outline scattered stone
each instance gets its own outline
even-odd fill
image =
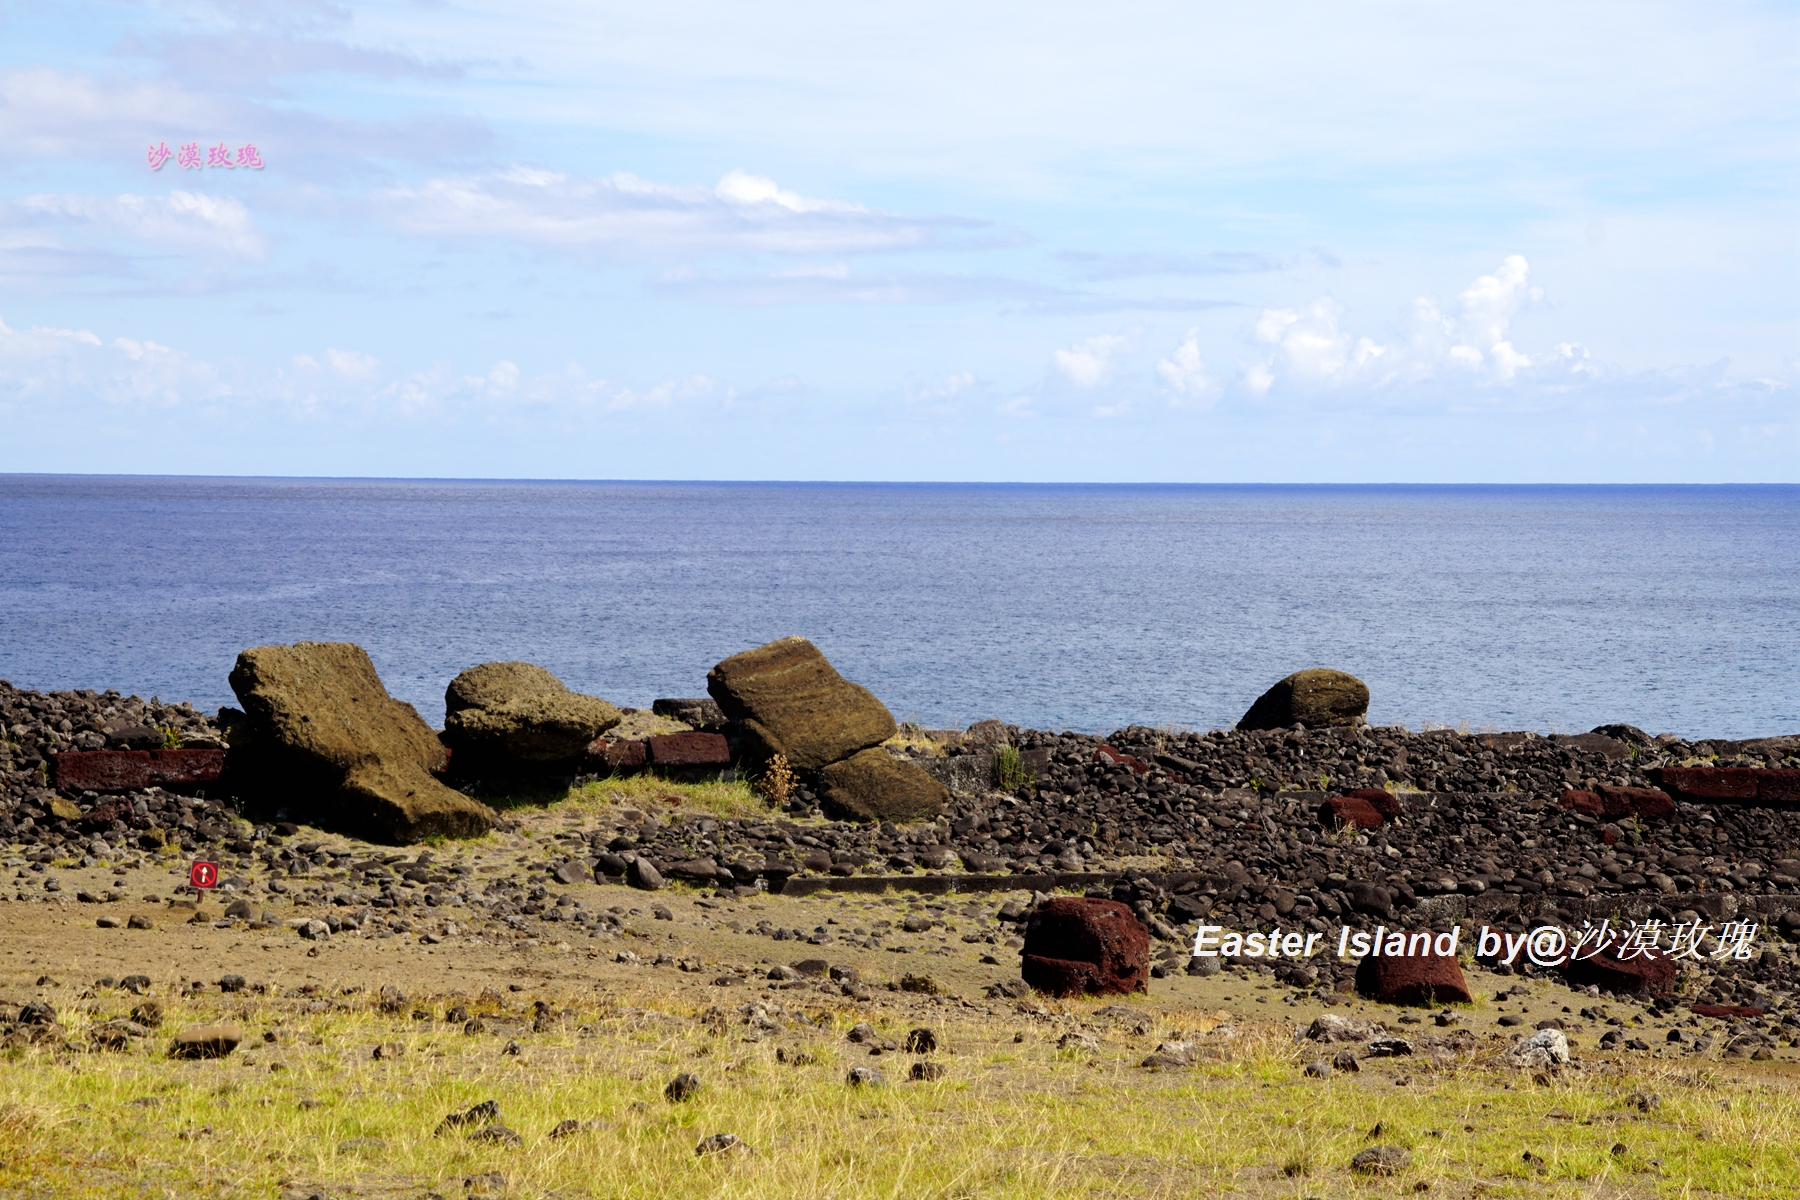
[[[653,701],[651,711],[656,715],[684,723],[696,729],[713,729],[724,725],[727,721],[723,711],[711,697],[699,698],[661,698]]]
[[[885,1082],[884,1076],[878,1071],[864,1067],[852,1067],[846,1075],[846,1082],[853,1087],[875,1087],[882,1086]]]
[[[1554,1029],[1544,1029],[1516,1043],[1505,1052],[1505,1058],[1511,1065],[1525,1069],[1564,1065],[1571,1061],[1567,1038],[1562,1031]]]
[[[237,974],[227,974],[218,979],[217,986],[222,993],[236,993],[244,991],[247,986],[246,978]]]
[[[910,1072],[910,1078],[915,1081],[928,1082],[937,1081],[946,1077],[948,1073],[948,1067],[941,1062],[921,1060],[913,1063]]]
[[[698,1095],[702,1087],[700,1079],[691,1073],[684,1072],[675,1076],[664,1089],[664,1096],[668,1101],[676,1103],[688,1101]]]
[[[908,973],[903,975],[899,982],[900,991],[935,996],[944,994],[945,990],[941,984],[929,974]]]
[[[1348,1049],[1337,1051],[1330,1063],[1335,1070],[1350,1073],[1360,1073],[1360,1064],[1355,1051]]]
[[[502,1172],[495,1171],[465,1177],[464,1186],[468,1200],[499,1200],[507,1193],[507,1178]]]
[[[130,915],[126,923],[128,929],[137,930],[152,930],[154,926],[150,918],[142,914],[135,913]]]
[[[232,1023],[219,1023],[190,1028],[176,1035],[169,1051],[170,1057],[192,1059],[226,1058],[242,1041],[244,1036],[242,1028]]]
[[[697,1144],[695,1152],[697,1156],[735,1152],[749,1153],[749,1147],[737,1135],[730,1133],[716,1133],[703,1139]]]
[[[903,1047],[906,1052],[916,1054],[929,1054],[938,1050],[938,1040],[934,1030],[925,1027],[911,1029],[904,1040]]]
[[[1403,1148],[1390,1145],[1379,1145],[1361,1151],[1351,1158],[1350,1169],[1353,1174],[1372,1176],[1393,1176],[1403,1173],[1410,1164],[1410,1153]]]
[[[445,1132],[497,1123],[501,1120],[497,1101],[491,1099],[479,1103],[462,1112],[452,1112],[446,1115],[436,1129],[436,1133],[441,1135]]]
[[[1333,1069],[1331,1064],[1325,1060],[1319,1059],[1308,1063],[1304,1069],[1305,1076],[1311,1078],[1330,1078]]]
[[[1324,1013],[1316,1017],[1306,1030],[1305,1037],[1316,1042],[1365,1042],[1385,1032],[1384,1027],[1378,1023],[1359,1019],[1347,1018],[1336,1014]]]
[[[647,890],[659,890],[666,886],[663,877],[654,864],[644,857],[637,857],[629,863],[626,874],[626,881],[632,887]]]

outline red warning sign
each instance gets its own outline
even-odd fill
[[[219,873],[217,864],[209,861],[196,861],[192,866],[190,872],[190,883],[195,887],[206,889],[216,886],[219,880]]]

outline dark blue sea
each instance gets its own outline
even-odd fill
[[[404,481],[64,477],[0,476],[0,676],[30,688],[111,687],[212,708],[233,702],[226,676],[242,647],[307,639],[358,641],[368,649],[391,691],[441,723],[444,686],[463,667],[513,657],[544,664],[575,688],[639,707],[659,696],[703,695],[706,670],[721,657],[788,633],[811,637],[846,676],[869,686],[899,718],[942,727],[992,717],[1036,727],[1106,732],[1131,722],[1202,729],[1229,726],[1275,679],[1310,665],[1347,669],[1370,684],[1373,723],[1574,732],[1616,720],[1688,736],[1756,736],[1800,731],[1800,487],[1106,486]]]

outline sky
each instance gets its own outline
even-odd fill
[[[1800,8],[1790,3],[1418,2],[840,4],[238,0],[0,2],[0,471],[519,478],[1366,482],[1800,482]]]

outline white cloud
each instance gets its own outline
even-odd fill
[[[323,352],[326,361],[336,373],[347,379],[360,380],[373,378],[377,374],[380,364],[375,356],[354,351],[344,351],[328,348]]]
[[[1459,296],[1453,313],[1446,313],[1434,299],[1424,297],[1414,300],[1405,337],[1389,345],[1340,329],[1343,306],[1332,298],[1322,298],[1301,309],[1265,309],[1252,332],[1255,340],[1272,348],[1268,356],[1245,369],[1243,381],[1253,392],[1265,393],[1283,379],[1302,386],[1383,385],[1445,377],[1473,378],[1479,382],[1507,385],[1534,366],[1533,358],[1512,346],[1508,330],[1521,307],[1541,299],[1542,290],[1530,285],[1530,266],[1522,256],[1510,255],[1495,273],[1478,277]],[[1575,346],[1561,346],[1540,365],[1559,370],[1585,370],[1586,352]]]
[[[110,404],[149,403],[165,407],[189,400],[211,399],[228,393],[217,367],[154,341],[117,338],[108,343],[91,331],[38,327],[16,331],[0,320],[0,408],[19,402],[57,401],[70,395],[96,396]]]
[[[953,230],[974,227],[974,222],[945,218],[918,218],[872,210],[862,205],[802,196],[761,177],[734,170],[713,187],[664,185],[623,172],[593,180],[535,168],[516,167],[490,175],[435,179],[417,187],[397,187],[377,194],[376,207],[395,229],[414,235],[444,238],[499,238],[554,246],[590,248],[616,258],[633,260],[730,252],[770,252],[788,254],[841,254],[912,249],[938,244]],[[822,278],[838,278],[848,272],[837,266],[817,270]]]
[[[1094,387],[1101,383],[1107,375],[1112,355],[1127,344],[1128,340],[1124,335],[1097,335],[1084,340],[1071,348],[1052,351],[1051,361],[1054,368],[1072,383],[1080,387]]]
[[[1199,348],[1199,328],[1191,328],[1172,354],[1158,363],[1157,372],[1176,405],[1209,401],[1217,394],[1217,384],[1208,376]]]
[[[233,197],[174,190],[164,195],[123,194],[111,197],[74,194],[44,194],[25,196],[16,203],[11,219],[69,231],[129,237],[157,250],[197,254],[219,254],[261,261],[266,255],[267,245],[245,205]]]
[[[150,140],[169,138],[171,129],[217,129],[222,113],[219,101],[162,82],[116,78],[105,82],[44,67],[34,67],[0,73],[0,144],[6,145],[9,157],[43,158],[90,154],[98,150],[130,153],[140,165]]]

